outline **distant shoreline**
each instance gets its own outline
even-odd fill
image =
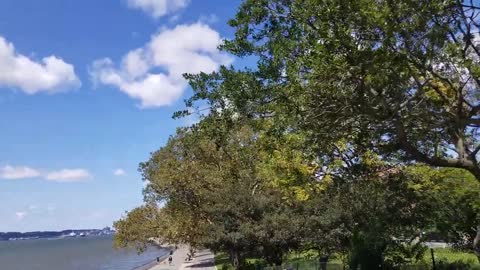
[[[40,237],[24,238],[12,239],[4,240],[0,240],[0,242],[15,242],[34,241],[46,241],[65,240],[73,240],[75,239],[79,240],[83,239],[102,238],[113,238],[113,235],[89,235],[91,236],[73,237],[61,237],[63,236],[55,237]]]
[[[111,236],[115,234],[115,231],[108,227],[102,229],[90,229],[74,230],[52,231],[45,231],[23,232],[0,232],[0,241],[19,241],[26,240],[45,239],[80,238],[84,237],[101,236]]]

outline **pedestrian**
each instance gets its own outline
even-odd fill
[[[171,254],[168,259],[170,267],[172,264],[173,258]]]

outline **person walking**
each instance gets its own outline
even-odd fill
[[[172,265],[173,257],[171,254],[168,259],[169,263],[169,267],[170,266]]]

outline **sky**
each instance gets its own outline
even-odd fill
[[[188,84],[182,77],[182,73],[213,72],[221,65],[238,65],[240,60],[216,49],[223,39],[232,38],[234,32],[226,23],[236,12],[241,0],[44,0],[1,0],[0,5],[0,231],[26,231],[99,228],[110,226],[127,211],[141,204],[143,183],[137,169],[140,162],[148,160],[150,153],[165,144],[177,127],[188,125],[196,119],[171,119],[174,112],[185,108],[183,100],[192,94]]]

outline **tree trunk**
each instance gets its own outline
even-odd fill
[[[354,253],[351,259],[350,264],[350,269],[373,270],[378,270],[382,269],[383,259],[381,251],[374,249],[369,248],[371,247],[357,247],[358,248]]]
[[[320,270],[327,270],[327,266],[330,255],[328,254],[323,254],[325,255],[320,256],[319,261],[320,266]]]
[[[473,244],[473,248],[476,256],[477,256],[479,262],[480,264],[480,225],[477,225],[477,233],[475,238],[474,239]]]
[[[274,247],[264,246],[264,254],[263,254],[268,264],[276,266],[281,266],[283,262],[283,251],[279,248]]]
[[[238,250],[233,249],[231,250],[230,251],[230,258],[231,262],[235,269],[240,269],[242,265],[242,260],[239,252],[238,251]]]

